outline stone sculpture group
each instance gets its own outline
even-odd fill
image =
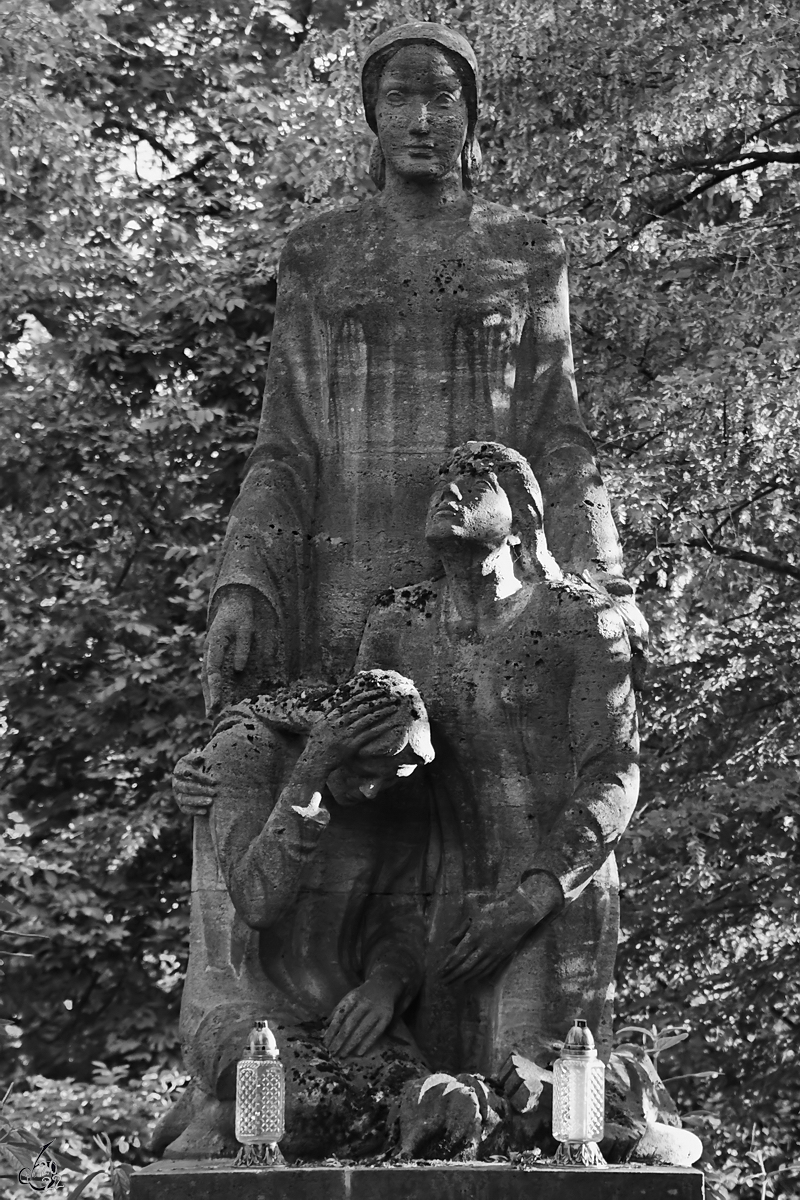
[[[642,635],[606,493],[578,407],[573,378],[564,243],[544,222],[475,196],[479,78],[474,53],[462,36],[440,25],[412,22],[379,36],[365,55],[362,78],[365,115],[377,138],[371,166],[377,194],[354,207],[312,217],[290,236],[281,260],[275,325],[260,432],[230,522],[212,591],[203,681],[213,738],[176,767],[175,790],[181,807],[195,814],[190,958],[182,1009],[182,1040],[192,1085],[157,1129],[153,1145],[173,1158],[232,1153],[235,1067],[255,1018],[269,1019],[287,1069],[287,1157],[375,1155],[398,1138],[409,1152],[471,1153],[487,1135],[524,1148],[547,1130],[546,1104],[513,1103],[515,1054],[545,1071],[574,1017],[586,1017],[607,1059],[619,914],[614,850],[636,805],[638,744],[630,649]],[[455,1111],[466,1102],[475,1119],[455,1135]]]

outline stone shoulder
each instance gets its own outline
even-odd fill
[[[563,632],[582,642],[596,641],[599,636],[604,642],[615,643],[622,641],[627,645],[628,640],[624,618],[613,600],[600,590],[576,575],[565,574],[562,580],[549,585],[549,593],[554,617]]]
[[[281,264],[299,267],[320,255],[329,256],[332,249],[340,249],[350,242],[361,243],[368,228],[380,219],[374,198],[368,197],[361,201],[343,204],[339,207],[311,214],[289,234],[281,258]],[[502,253],[506,245],[515,257],[522,246],[535,256],[552,255],[559,258],[566,253],[561,233],[540,217],[476,197],[470,222],[487,240],[495,251]]]
[[[515,208],[510,208],[493,201],[476,198],[474,213],[477,219],[484,219],[489,230],[500,235],[506,233],[516,238],[522,237],[528,241],[531,246],[540,249],[559,249],[564,247],[564,240],[558,229],[548,223],[545,219]]]
[[[363,216],[363,202],[361,203],[344,203],[340,208],[328,209],[311,214],[292,230],[288,236],[281,255],[281,263],[297,260],[324,250],[330,252],[331,247],[341,246],[341,238],[357,235]]]

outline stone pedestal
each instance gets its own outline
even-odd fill
[[[525,1171],[506,1164],[457,1164],[366,1167],[326,1166],[270,1168],[234,1168],[230,1161],[198,1161],[160,1162],[132,1175],[131,1200],[704,1200],[704,1178],[699,1170],[634,1164],[601,1169],[538,1167]]]

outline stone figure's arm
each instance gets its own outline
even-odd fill
[[[253,720],[240,721],[216,734],[204,752],[208,772],[215,784],[215,798],[211,819],[219,863],[236,911],[251,928],[267,929],[289,910],[297,895],[304,869],[315,852],[330,818],[326,810],[312,801],[319,781],[309,779],[290,741]],[[292,757],[298,759],[286,781],[286,769]]]
[[[315,852],[331,817],[321,798],[329,775],[385,732],[396,712],[396,702],[379,690],[365,691],[326,713],[308,735],[301,751],[297,741],[290,749],[289,737],[275,733],[256,718],[234,720],[230,728],[223,727],[204,753],[209,771],[215,782],[215,799],[212,817],[219,861],[235,908],[251,928],[268,929],[290,909],[298,894],[306,867]],[[287,780],[286,771],[290,754],[295,758]]]
[[[574,651],[574,671],[569,704],[569,733],[575,761],[576,777],[573,793],[557,818],[521,883],[522,892],[536,892],[542,874],[557,882],[565,904],[573,901],[582,891],[621,839],[635,808],[638,795],[638,735],[634,693],[630,670],[630,648],[620,615],[610,605],[577,620],[570,633]]]
[[[333,1011],[324,1038],[331,1052],[343,1055],[367,1053],[393,1021],[404,1013],[422,985],[426,958],[427,932],[422,906],[426,849],[429,835],[428,798],[411,784],[398,826],[396,810],[393,826],[387,825],[381,870],[368,903],[361,939],[361,968],[365,981],[346,995]]]
[[[594,447],[581,416],[576,393],[570,331],[566,253],[562,237],[545,226],[531,223],[530,235],[534,243],[529,253],[529,311],[520,342],[512,407],[511,444],[527,455],[541,487],[544,501],[545,531],[549,548],[562,569],[581,574],[586,571],[595,577],[616,576],[624,587],[620,545],[607,493],[596,464]]]
[[[573,647],[575,668],[570,695],[568,736],[575,756],[576,786],[513,892],[481,905],[468,905],[465,920],[452,937],[455,948],[444,963],[442,976],[449,985],[489,975],[513,954],[520,941],[541,923],[577,897],[614,848],[625,829],[636,804],[638,784],[638,740],[628,641],[620,615],[609,603],[597,615],[586,597],[581,601],[566,597],[563,605],[575,605],[570,626],[564,629],[565,644]]]
[[[364,938],[364,971],[366,980],[380,982],[392,992],[395,1015],[400,1015],[412,1001],[422,984],[425,965],[427,934],[422,907],[423,871],[425,848],[424,841],[421,845],[404,847],[397,856],[396,873],[386,879],[384,889],[372,897]]]
[[[281,258],[276,310],[260,426],[256,446],[248,461],[241,492],[232,510],[211,593],[205,669],[208,709],[214,711],[226,697],[224,684],[230,683],[231,669],[241,671],[247,662],[254,637],[266,622],[279,630],[285,662],[267,664],[271,677],[292,669],[292,652],[300,633],[311,550],[310,536],[317,482],[318,442],[327,378],[324,340],[313,302],[315,291],[302,241],[297,235],[289,240]],[[274,641],[262,633],[267,659],[275,653]]]
[[[367,1053],[386,1029],[404,1012],[421,987],[424,973],[426,934],[420,897],[373,897],[370,923],[374,940],[367,939],[364,982],[345,996],[332,1013],[323,1039],[333,1053],[344,1055]]]

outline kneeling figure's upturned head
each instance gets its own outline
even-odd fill
[[[433,490],[426,522],[426,538],[434,546],[455,542],[471,542],[490,551],[506,544],[512,548],[522,574],[528,574],[536,564],[549,577],[560,573],[546,546],[543,528],[543,502],[540,488],[532,469],[526,458],[515,450],[495,442],[473,440],[456,447],[439,469],[439,478]]]

